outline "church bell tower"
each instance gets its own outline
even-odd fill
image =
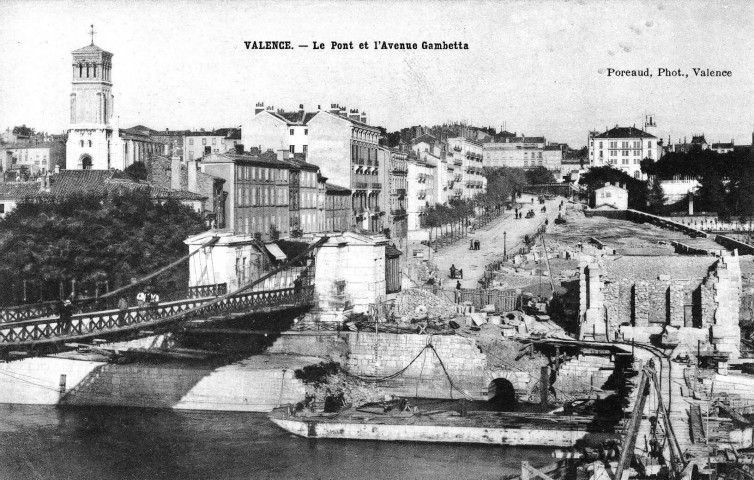
[[[116,166],[111,155],[119,141],[117,126],[111,125],[114,114],[114,98],[112,92],[112,54],[95,45],[93,41],[94,31],[92,25],[91,44],[72,52],[72,92],[70,98],[70,128],[67,144],[66,169],[108,169]]]

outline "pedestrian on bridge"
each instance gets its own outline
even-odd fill
[[[128,309],[129,307],[128,302],[125,297],[121,297],[118,301],[118,305],[119,313],[117,324],[118,326],[122,326],[126,324],[125,321],[128,314]]]
[[[60,333],[67,336],[70,332],[72,321],[73,306],[70,300],[66,300],[60,307],[59,311]]]
[[[137,295],[136,298],[138,307],[144,307],[146,304],[147,295],[144,291],[140,291]]]

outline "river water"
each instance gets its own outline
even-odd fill
[[[177,479],[402,479],[497,479],[520,471],[520,461],[528,460],[537,467],[553,461],[548,449],[364,441],[312,440],[294,436],[268,422],[264,414],[230,413],[135,409],[0,405],[0,479]]]

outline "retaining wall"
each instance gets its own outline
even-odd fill
[[[23,404],[114,405],[131,407],[264,412],[282,404],[300,402],[305,395],[304,385],[294,377],[294,369],[322,361],[318,358],[266,355],[258,355],[233,364],[216,368],[192,364],[177,363],[159,364],[137,363],[124,365],[46,357],[29,359],[0,364],[1,380],[0,403]],[[58,389],[61,374],[66,374],[66,388],[62,397]]]

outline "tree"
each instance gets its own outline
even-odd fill
[[[148,174],[146,166],[143,162],[137,161],[125,168],[124,172],[129,175],[136,180],[147,180]]]
[[[484,174],[487,179],[487,191],[476,198],[481,205],[491,207],[505,203],[505,202],[514,200],[515,195],[524,188],[528,184],[525,171],[519,168],[502,167],[493,169],[485,168]]]
[[[709,170],[700,178],[700,186],[696,193],[700,210],[708,212],[715,212],[723,218],[729,218],[729,212],[727,207],[725,186],[721,177],[715,170]]]
[[[92,282],[97,280],[138,277],[170,263],[187,252],[187,246],[182,242],[186,237],[204,230],[201,216],[189,208],[173,200],[159,203],[153,201],[147,191],[123,191],[106,195],[82,194],[64,198],[46,197],[23,201],[0,222],[0,292],[0,302],[12,302],[11,285],[22,280],[56,283],[64,279],[74,278],[81,282]]]
[[[553,174],[546,167],[542,166],[538,166],[534,168],[526,171],[526,179],[528,183],[532,185],[541,184],[547,184],[555,182],[555,178]]]
[[[662,212],[666,201],[665,194],[662,188],[662,183],[660,183],[660,177],[652,177],[652,180],[649,185],[649,194],[647,195],[647,199],[650,212],[658,214]]]

